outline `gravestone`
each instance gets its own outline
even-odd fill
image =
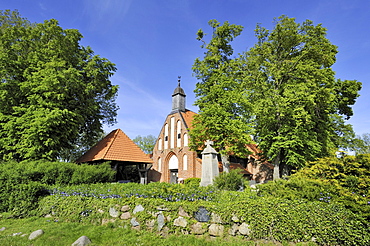
[[[210,145],[214,143],[213,142],[208,140],[204,143],[206,144],[206,148],[203,150],[202,155],[202,174],[201,179],[200,186],[205,186],[212,185],[213,183],[213,179],[217,176],[219,175],[218,161],[217,156],[218,152],[217,154],[216,150]]]

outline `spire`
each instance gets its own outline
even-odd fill
[[[178,76],[178,84],[177,88],[175,88],[174,92],[172,95],[172,111],[185,111],[185,99],[186,95],[184,91],[180,86],[181,76]]]
[[[178,94],[180,94],[184,96],[185,97],[186,95],[184,91],[180,86],[181,76],[178,76],[178,86],[174,91],[173,95],[171,96],[173,97]]]

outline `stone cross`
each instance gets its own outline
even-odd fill
[[[218,154],[215,149],[210,145],[213,144],[213,141],[208,140],[205,142],[206,148],[203,150],[202,155],[202,174],[201,179],[200,186],[205,186],[213,184],[213,179],[217,176],[219,175],[218,163],[217,154]]]
[[[207,140],[205,143],[205,144],[207,147],[214,144],[214,142],[210,140]]]

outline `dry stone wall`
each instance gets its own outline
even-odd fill
[[[220,215],[214,212],[209,211],[203,207],[199,207],[198,211],[192,213],[187,211],[181,206],[174,211],[163,206],[160,206],[156,208],[150,207],[145,208],[143,205],[139,204],[134,206],[126,205],[117,205],[110,207],[106,213],[102,209],[98,209],[104,214],[109,214],[109,217],[102,218],[102,224],[115,223],[117,222],[126,226],[128,226],[135,230],[147,230],[158,233],[164,236],[174,233],[201,235],[206,235],[214,237],[218,237],[242,235],[248,237],[252,232],[249,225],[243,222],[240,222],[240,219],[235,216],[228,222]]]

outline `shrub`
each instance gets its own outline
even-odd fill
[[[219,189],[223,190],[236,191],[244,188],[244,182],[243,175],[238,168],[233,170],[229,170],[231,171],[229,173],[223,172],[218,176],[214,178],[214,185]]]
[[[187,186],[194,187],[199,187],[201,180],[200,178],[192,177],[194,178],[189,178],[184,180],[184,184]]]
[[[40,161],[25,161],[20,163],[14,162],[6,162],[0,164],[0,212],[11,212],[23,214],[36,207],[37,207],[37,202],[42,196],[46,195],[46,186],[51,185],[82,184],[87,184],[112,181],[114,173],[108,163],[97,165],[79,165],[71,163]]]
[[[253,191],[247,190],[242,192],[232,191],[223,191],[215,192],[211,201],[202,199],[192,202],[188,200],[177,201],[173,199],[182,190],[192,191],[184,185],[160,183],[152,183],[148,186],[137,184],[112,184],[81,186],[74,186],[73,190],[92,189],[97,193],[106,194],[113,191],[121,196],[115,199],[96,196],[96,197],[81,195],[71,192],[66,193],[77,195],[59,196],[49,196],[42,199],[40,208],[39,215],[54,213],[55,219],[97,224],[101,224],[102,219],[111,218],[108,211],[110,207],[119,208],[124,205],[130,205],[131,211],[139,204],[145,208],[144,212],[137,213],[135,216],[145,230],[146,222],[155,219],[160,207],[165,218],[173,218],[166,225],[171,233],[175,233],[179,228],[174,225],[173,220],[178,217],[179,208],[182,207],[192,218],[187,219],[190,225],[196,222],[194,213],[198,211],[200,207],[204,207],[210,214],[214,213],[219,216],[226,230],[236,224],[247,223],[252,233],[248,236],[249,240],[269,239],[284,242],[304,242],[315,241],[320,245],[369,245],[370,241],[369,234],[369,223],[359,216],[337,203],[315,201],[311,202],[306,200],[300,199],[289,200],[276,197],[261,197],[253,195]],[[130,226],[130,221],[117,219],[116,223],[122,223],[121,226]],[[198,194],[198,188],[192,189],[193,194]],[[211,222],[204,222],[205,227]],[[124,196],[135,193],[133,196]],[[190,228],[182,228],[186,231]]]
[[[14,183],[4,180],[0,180],[0,212],[11,212],[15,215],[20,216],[25,216],[33,214],[33,209],[37,208],[39,199],[44,196],[49,194],[46,189],[45,185],[44,185],[39,182],[33,182],[33,181],[26,183]]]

